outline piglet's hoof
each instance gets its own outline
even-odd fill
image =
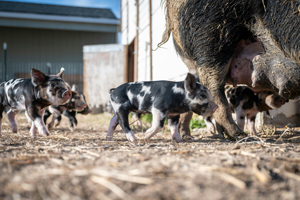
[[[178,143],[182,143],[184,141],[181,139],[171,138]]]
[[[108,141],[112,141],[112,136],[106,136],[106,140]]]
[[[43,133],[40,135],[45,136],[49,136],[51,134],[47,133]]]
[[[195,141],[199,139],[197,138],[196,138],[190,135],[183,135],[182,138],[184,140],[191,141]]]
[[[137,141],[136,136],[135,138],[134,134],[126,134],[127,139],[132,142],[133,142]]]

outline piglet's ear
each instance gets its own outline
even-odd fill
[[[33,68],[31,70],[31,77],[32,83],[36,86],[42,84],[45,80],[47,75],[40,71]]]
[[[60,78],[64,78],[62,77],[65,70],[64,68],[61,68],[61,71],[55,76],[59,76]]]
[[[197,87],[196,77],[193,74],[189,73],[188,73],[185,80],[184,85],[186,91],[190,93],[196,92],[195,91]]]
[[[73,83],[71,90],[73,91],[77,91],[77,86],[74,84]]]

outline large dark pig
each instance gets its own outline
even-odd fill
[[[207,116],[211,116],[217,108],[217,106],[213,100],[210,91],[205,87],[199,83],[197,83],[194,75],[188,73],[185,81],[178,82],[164,81],[154,81],[144,82],[126,83],[112,90],[111,91],[110,99],[115,113],[111,120],[107,134],[107,140],[111,140],[115,129],[118,124],[120,124],[125,133],[128,140],[131,141],[135,141],[136,139],[129,126],[128,115],[130,112],[134,112],[138,114],[143,113],[152,113],[152,127],[147,130],[145,134],[145,140],[149,139],[162,129],[165,118],[168,118],[168,122],[171,132],[172,138],[181,143],[182,140],[178,132],[178,127],[177,127],[180,114],[185,112],[192,111],[199,115]]]
[[[222,131],[233,138],[242,132],[234,122],[224,92],[224,87],[227,82],[236,86],[236,84],[247,84],[255,92],[266,90],[274,91],[286,99],[291,99],[300,95],[300,17],[300,1],[290,0],[248,0],[244,1],[236,0],[224,0],[220,1],[212,0],[165,0],[166,16],[166,29],[163,35],[162,42],[157,46],[160,46],[168,40],[172,31],[174,44],[178,53],[191,72],[194,71],[198,74],[201,83],[205,85],[212,93],[213,97],[219,108],[214,115],[214,117],[220,128],[217,130]]]
[[[18,131],[17,123],[15,117],[20,111],[25,110],[28,116],[32,122],[32,126],[30,130],[31,136],[35,136],[38,131],[41,135],[46,136],[50,134],[45,125],[42,119],[44,111],[48,106],[53,105],[58,105],[65,104],[71,97],[71,91],[69,86],[63,81],[62,77],[64,70],[62,67],[61,72],[56,75],[47,75],[36,69],[31,69],[31,79],[12,79],[8,81],[4,82],[0,84],[0,136],[1,134],[2,114],[6,106],[7,107],[11,108],[7,113],[13,133],[17,133]]]

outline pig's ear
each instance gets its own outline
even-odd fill
[[[65,82],[66,86],[68,89],[68,90],[72,90],[70,86],[67,82]]]
[[[63,78],[63,74],[65,70],[64,68],[61,68],[61,71],[55,76],[60,76],[58,77]]]
[[[185,90],[190,93],[192,93],[196,90],[197,86],[196,78],[193,74],[189,73],[188,73],[184,83]]]
[[[73,83],[71,90],[73,91],[77,91],[77,86],[74,84]]]
[[[47,75],[40,71],[33,68],[31,70],[31,80],[34,86],[36,86],[42,84],[45,80]]]

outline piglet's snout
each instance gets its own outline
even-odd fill
[[[212,113],[213,113],[217,110],[218,106],[218,105],[215,104],[213,107]]]
[[[63,99],[67,100],[71,98],[72,96],[72,92],[70,90],[66,90],[62,95]]]

